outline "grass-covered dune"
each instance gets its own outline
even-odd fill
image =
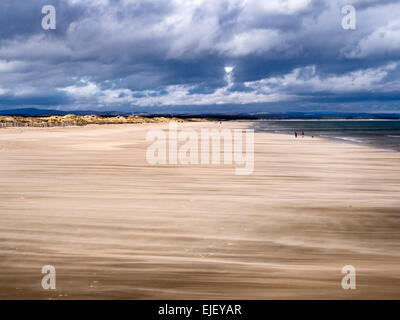
[[[7,116],[0,116],[0,127],[42,127],[65,126],[79,126],[91,124],[112,124],[135,123],[168,122],[172,120],[183,122],[183,119],[172,117],[153,117],[129,116],[119,116],[107,117],[95,115],[91,115],[79,116],[70,114],[72,115],[59,116],[37,117]],[[202,119],[192,118],[184,120],[188,121],[199,121]]]

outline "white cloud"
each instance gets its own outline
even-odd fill
[[[73,53],[66,42],[60,39],[47,37],[43,34],[38,34],[30,37],[24,41],[17,39],[6,40],[0,48],[0,57],[16,60],[16,59],[23,60],[43,60],[47,59],[51,61],[54,59],[66,58],[71,57]]]
[[[218,51],[229,56],[244,56],[250,54],[260,54],[265,52],[275,47],[281,42],[281,38],[278,31],[274,30],[262,29],[256,29],[234,35],[232,39],[231,39],[226,42],[221,42],[216,45]]]
[[[24,67],[24,63],[23,63],[19,61],[12,61],[0,60],[0,72],[5,72],[3,73],[10,72],[16,72],[20,70]]]
[[[377,28],[373,33],[367,36],[360,40],[356,49],[354,49],[344,55],[352,58],[356,57],[358,58],[376,55],[395,53],[400,53],[400,20],[394,20],[396,21],[391,21],[385,26]]]
[[[387,75],[398,66],[394,62],[381,67],[377,68],[370,68],[347,73],[342,75],[333,75],[322,77],[317,73],[316,66],[311,66],[294,69],[292,72],[280,77],[274,77],[246,83],[247,86],[256,90],[265,89],[266,87],[273,88],[279,88],[280,92],[290,89],[300,92],[323,92],[340,93],[376,90],[378,89],[382,91],[387,84],[381,83]],[[397,88],[389,88],[392,90]]]
[[[5,89],[0,87],[0,95],[4,95],[10,92],[8,91],[10,90]]]
[[[197,105],[220,104],[244,104],[250,103],[273,102],[287,100],[289,97],[285,95],[277,93],[266,93],[244,92],[229,92],[229,86],[218,89],[213,93],[209,94],[190,94],[190,87],[186,86],[170,86],[166,88],[168,95],[156,96],[151,96],[152,91],[148,92],[146,98],[139,98],[133,99],[132,104],[142,106],[165,105]]]
[[[68,0],[68,3],[72,5],[81,4],[92,6],[105,6],[109,4],[109,0]]]
[[[64,88],[58,89],[65,92],[76,98],[93,98],[101,92],[100,88],[94,83],[92,82],[88,82],[87,84],[83,85],[79,85],[69,86]]]
[[[248,0],[243,2],[251,11],[260,13],[277,14],[293,14],[297,12],[305,9],[311,4],[311,0],[270,0],[266,1],[254,0]]]
[[[171,85],[164,88],[167,94],[160,94],[159,91],[152,90],[134,91],[127,89],[111,89],[101,90],[94,82],[89,82],[83,86],[79,83],[76,85],[63,88],[59,88],[59,90],[65,92],[72,97],[80,100],[91,99],[99,105],[107,106],[125,104],[143,106],[178,105],[196,105],[219,104],[226,104],[231,103],[240,104],[266,102],[274,102],[288,99],[288,96],[275,92],[268,92],[266,89],[263,93],[249,92],[232,92],[229,90],[232,84],[228,82],[227,86],[217,89],[214,93],[208,94],[199,93],[194,95],[190,91],[194,86],[180,85]]]

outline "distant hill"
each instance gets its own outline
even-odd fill
[[[199,117],[204,118],[211,118],[225,120],[235,120],[239,119],[246,120],[306,120],[339,119],[355,119],[396,120],[400,120],[400,113],[321,113],[317,112],[307,113],[298,112],[282,113],[209,113],[200,112],[196,113],[142,113],[135,113],[134,114],[147,117],[159,117],[161,116],[185,118]]]
[[[225,120],[246,119],[250,120],[253,119],[278,120],[291,119],[377,119],[400,120],[400,113],[333,113],[311,112],[266,113],[262,112],[258,113],[250,113],[240,112],[236,113],[210,112],[189,112],[177,112],[173,113],[169,112],[144,112],[134,113],[137,116],[152,117],[170,117],[189,118],[193,117],[210,118]],[[42,117],[53,116],[63,116],[68,114],[72,114],[77,116],[96,115],[105,117],[126,116],[131,116],[134,112],[108,111],[78,110],[72,111],[46,109],[28,108],[19,108],[21,109],[0,110],[0,116]]]

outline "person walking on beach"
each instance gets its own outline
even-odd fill
[[[295,131],[295,138],[297,138],[297,131]]]
[[[302,138],[304,138],[304,131],[302,129]]]

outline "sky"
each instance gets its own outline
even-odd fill
[[[65,110],[102,110],[162,112],[298,112],[400,112],[400,0],[154,0],[0,0],[0,109],[28,108],[32,107]],[[56,29],[45,30],[42,26],[42,8],[51,4],[56,10]],[[344,29],[342,7],[351,4],[356,10],[356,29]]]

